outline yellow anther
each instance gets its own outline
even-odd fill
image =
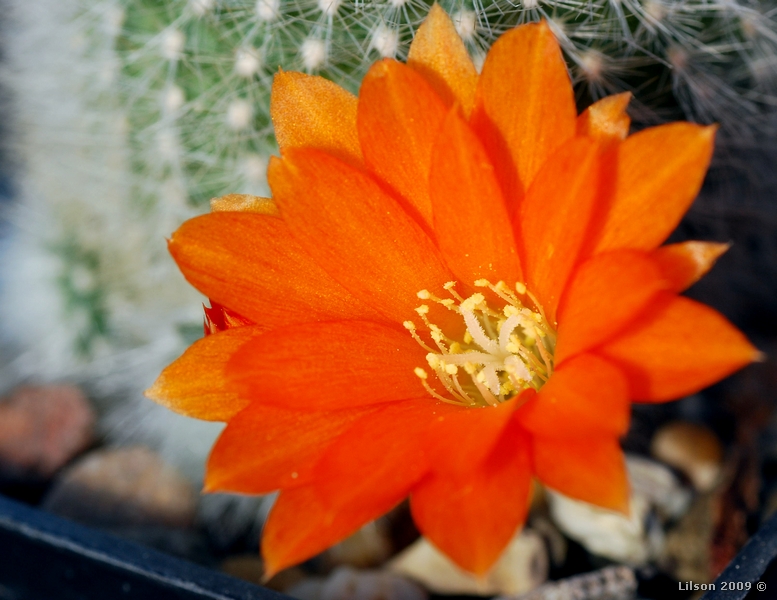
[[[471,296],[463,301],[460,305],[462,310],[471,311],[475,310],[478,306],[484,302],[485,298],[483,294],[477,293]]]
[[[557,336],[552,325],[548,324],[541,306],[523,283],[517,283],[514,288],[529,300],[527,307],[511,287],[501,280],[494,285],[484,278],[474,282],[475,287],[488,288],[504,303],[498,308],[489,306],[483,293],[475,293],[465,299],[453,289],[457,282],[451,281],[443,285],[452,298],[440,299],[425,289],[416,294],[421,299],[438,303],[459,314],[464,320],[466,328],[462,338],[454,340],[446,336],[440,328],[429,321],[430,303],[423,304],[415,309],[423,322],[421,326],[426,333],[426,341],[421,339],[413,321],[405,321],[403,325],[419,345],[425,349],[428,367],[414,369],[428,395],[441,401],[466,406],[489,405],[495,406],[513,397],[523,389],[533,388],[537,390],[547,381],[553,370],[553,353]],[[427,383],[429,368],[437,383],[445,389],[441,394]],[[509,320],[510,331],[505,331],[505,324]]]
[[[509,305],[504,306],[503,313],[506,317],[510,317],[515,315],[520,314],[520,312],[518,308],[512,305],[507,304]]]

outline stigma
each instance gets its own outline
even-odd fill
[[[418,343],[428,352],[426,356],[428,366],[446,393],[437,392],[430,383],[430,374],[422,367],[415,367],[415,373],[428,393],[441,401],[466,406],[495,406],[530,388],[539,390],[552,374],[556,334],[549,325],[541,306],[523,283],[518,283],[512,288],[502,281],[494,284],[484,279],[475,281],[475,287],[486,288],[493,292],[491,306],[482,292],[464,298],[455,291],[456,282],[451,281],[442,286],[452,297],[441,299],[422,289],[417,295],[420,299],[437,303],[461,316],[466,328],[462,340],[451,339],[436,325],[428,320],[429,304],[422,304],[415,310],[424,325],[422,332],[413,321],[405,321],[404,326]],[[421,337],[422,333],[430,339],[430,344]]]

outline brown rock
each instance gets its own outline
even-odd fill
[[[549,569],[549,558],[543,538],[529,528],[523,528],[508,544],[500,557],[488,573],[480,577],[464,571],[438,550],[424,538],[421,538],[398,555],[387,565],[389,570],[419,582],[427,589],[438,594],[492,595],[496,594],[515,595],[527,592],[546,581]]]
[[[651,442],[651,452],[655,458],[685,473],[695,488],[701,492],[711,491],[719,481],[723,456],[722,446],[716,435],[710,430],[702,425],[681,421],[674,421],[660,428],[655,434]]]
[[[392,547],[388,532],[384,523],[380,521],[375,521],[369,523],[341,542],[329,549],[325,554],[325,559],[330,566],[341,566],[345,565],[358,568],[365,568],[378,566],[387,560],[390,556]]]
[[[290,596],[299,600],[427,600],[429,596],[421,586],[399,575],[386,571],[364,570],[356,570],[349,567],[339,567],[326,578],[307,578],[286,591]]]
[[[86,398],[79,388],[69,385],[51,385],[47,386],[27,386],[18,388],[6,399],[0,402],[0,466],[4,471],[49,477],[92,443],[95,415]]]
[[[104,526],[157,525],[169,527],[189,527],[194,523],[197,495],[189,480],[172,467],[164,463],[160,457],[146,447],[137,447],[101,450],[90,453],[64,472],[43,501],[44,508],[62,516],[85,523]]]
[[[714,514],[715,498],[713,494],[702,494],[695,499],[687,512],[667,534],[666,538],[665,553],[660,565],[679,581],[693,581],[699,583],[709,583],[711,579],[711,559],[710,548],[714,531]]]
[[[284,592],[306,578],[305,572],[297,567],[292,567],[279,572],[266,582],[264,575],[264,562],[258,554],[243,554],[228,557],[221,564],[221,570],[234,577],[278,591]]]

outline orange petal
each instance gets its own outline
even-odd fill
[[[592,104],[582,113],[577,117],[577,135],[590,137],[604,142],[625,139],[628,134],[631,122],[626,110],[632,96],[631,92],[625,92],[620,94],[608,96]]]
[[[510,282],[521,281],[521,271],[510,220],[494,170],[479,141],[454,107],[446,117],[433,152],[429,182],[432,202],[435,233],[443,256],[458,279],[467,285],[473,285],[476,279],[487,278],[495,282],[501,279]]]
[[[615,436],[604,435],[572,438],[560,438],[537,436],[533,437],[533,449],[534,465],[537,477],[547,486],[567,496],[605,508],[628,513],[629,501],[629,486],[623,453]]]
[[[210,207],[212,212],[251,212],[274,216],[278,216],[278,209],[272,199],[243,194],[229,194],[218,198],[214,198],[210,200]]]
[[[431,223],[431,205],[428,182],[432,148],[440,127],[447,111],[445,105],[421,74],[407,66],[391,59],[384,59],[374,64],[363,79],[359,97],[357,126],[365,161],[369,168],[404,197],[425,222]]]
[[[428,432],[435,419],[468,409],[443,403],[427,397],[388,403],[361,418],[328,449],[317,466],[317,474],[323,479],[318,488],[324,497],[334,500],[343,494],[337,479],[346,474],[354,480],[350,482],[348,493],[368,495],[371,489],[405,489],[405,495],[410,486],[419,480],[430,468],[430,455],[426,450],[429,443]]]
[[[661,290],[666,290],[669,286],[657,264],[645,253],[629,250],[620,250],[596,256],[582,264],[572,278],[560,309],[557,344],[555,355],[557,366],[569,357],[592,348],[604,342],[623,329],[636,317]]]
[[[426,18],[416,32],[409,49],[407,65],[422,74],[439,96],[449,106],[456,102],[461,105],[467,116],[473,108],[478,75],[470,56],[452,21],[445,11],[437,4],[433,4]]]
[[[207,296],[243,316],[268,328],[291,323],[352,318],[380,318],[378,314],[355,298],[321,269],[311,257],[295,242],[283,220],[253,213],[217,212],[187,220],[173,235],[168,248],[188,281]]]
[[[636,321],[625,331],[600,349],[602,354],[616,363],[628,375],[632,398],[643,401],[661,402],[693,393],[729,375],[749,363],[760,359],[761,355],[740,332],[715,310],[689,299],[666,293],[660,297],[651,313]]]
[[[596,245],[596,252],[619,248],[630,248],[652,250],[665,240],[677,225],[699,192],[712,155],[716,126],[707,127],[680,122],[647,129],[628,137],[620,146],[617,155],[617,172],[612,206],[604,219],[601,237]]]
[[[503,437],[496,448],[479,468],[459,476],[432,474],[416,486],[411,493],[411,509],[414,520],[422,534],[462,568],[478,575],[483,575],[492,567],[508,543],[525,520],[528,508],[532,474],[528,436],[516,429]]]
[[[316,555],[352,534],[362,526],[389,511],[407,495],[407,490],[376,489],[370,493],[355,494],[348,491],[348,482],[338,479],[337,483],[343,486],[343,496],[335,503],[323,502],[315,485],[283,490],[275,503],[263,528],[261,550],[265,565],[265,579],[270,578],[280,570],[302,562]]]
[[[534,395],[534,390],[527,390],[520,396],[495,406],[468,408],[440,416],[431,423],[428,435],[428,450],[432,463],[432,469],[442,474],[470,472],[476,469],[489,454],[497,443],[518,405]]]
[[[145,395],[156,402],[178,413],[205,420],[226,421],[249,404],[249,399],[226,388],[225,368],[228,361],[239,348],[265,331],[265,327],[255,326],[247,326],[234,328],[199,339],[186,350],[183,355],[163,370],[151,388],[145,391]]]
[[[326,154],[311,150],[289,150],[283,160],[271,159],[268,177],[275,198],[294,238],[314,256],[319,264],[347,289],[395,322],[401,322],[415,315],[414,310],[419,304],[416,293],[425,288],[441,296],[445,294],[441,286],[452,278],[442,261],[434,244],[417,223],[369,176]],[[444,319],[451,319],[456,314],[441,309]]]
[[[309,484],[316,479],[315,467],[323,451],[357,420],[375,409],[371,407],[320,412],[283,409],[255,402],[232,418],[212,449],[207,465],[205,491],[225,491],[250,494],[265,494],[275,490]]]
[[[362,155],[356,126],[357,98],[332,82],[321,77],[295,72],[280,71],[274,76],[271,95],[270,111],[276,138],[282,152],[290,148],[315,148],[327,151],[345,160],[361,163]]]
[[[567,361],[554,371],[548,382],[542,387],[536,397],[525,403],[517,412],[516,417],[528,431],[541,436],[583,436],[601,433],[618,436],[625,434],[628,429],[630,414],[630,407],[628,382],[620,370],[607,361],[591,354],[582,354]]]
[[[543,22],[523,25],[504,34],[494,43],[486,58],[478,84],[477,104],[472,117],[479,123],[478,132],[490,138],[496,134],[500,139],[485,139],[485,144],[489,151],[507,150],[515,170],[512,178],[509,173],[499,173],[511,179],[504,182],[510,196],[520,196],[520,190],[528,187],[545,161],[557,147],[575,134],[576,110],[571,83],[560,48],[547,23]],[[489,131],[488,123],[495,127]]]
[[[254,325],[254,323],[242,316],[211,300],[210,299],[211,307],[203,305],[204,313],[204,331],[205,335],[210,335],[236,327],[248,325]]]
[[[424,450],[428,441],[426,434],[432,419],[463,409],[424,398],[383,405],[359,419],[329,447],[316,467],[316,483],[312,486],[283,491],[265,526],[262,547],[268,570],[272,572],[306,559],[342,539],[368,521],[379,516],[403,499],[428,470],[429,460]]]
[[[658,264],[665,277],[670,283],[672,289],[678,292],[685,290],[707,273],[715,263],[719,257],[729,249],[730,244],[695,241],[688,241],[660,247],[653,252],[652,257]]]
[[[331,410],[402,399],[424,394],[423,387],[414,372],[414,368],[426,365],[425,352],[406,330],[368,321],[344,321],[340,322],[300,324],[273,330],[253,340],[232,357],[227,370],[230,383],[245,396],[266,404],[309,410]]]
[[[577,261],[587,233],[593,209],[599,190],[599,150],[597,145],[584,137],[569,142],[556,151],[539,172],[529,189],[523,201],[519,223],[524,250],[524,268],[529,289],[537,296],[551,322],[555,322],[556,312],[560,298],[571,272]]]

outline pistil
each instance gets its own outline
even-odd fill
[[[439,394],[430,384],[428,371],[420,367],[414,370],[428,393],[441,401],[466,406],[498,405],[528,388],[539,389],[552,374],[555,333],[548,325],[541,307],[523,283],[517,283],[514,291],[502,281],[493,284],[483,278],[475,282],[476,287],[488,288],[506,304],[500,312],[491,308],[481,292],[464,298],[454,290],[455,282],[448,282],[443,286],[453,298],[440,299],[424,289],[417,293],[421,300],[431,300],[460,315],[467,327],[462,341],[453,340],[446,336],[439,327],[429,321],[429,306],[423,303],[416,310],[436,349],[422,339],[414,322],[408,320],[403,324],[413,337],[427,352],[427,363],[449,395]]]

